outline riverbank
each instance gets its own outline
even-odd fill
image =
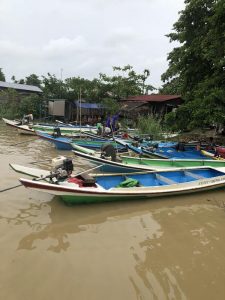
[[[198,129],[188,132],[183,132],[179,134],[174,138],[170,138],[170,140],[177,140],[182,141],[180,140],[187,142],[194,141],[209,142],[211,137],[212,139],[213,137],[214,142],[219,145],[225,145],[225,136],[217,133],[216,132],[213,128],[213,130],[205,129]]]

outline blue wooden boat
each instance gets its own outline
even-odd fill
[[[206,159],[207,157],[200,151],[198,151],[192,148],[186,148],[186,150],[184,151],[177,151],[175,148],[171,147],[165,147],[163,148],[159,148],[154,151],[154,153],[161,155],[169,159]],[[143,153],[147,153],[146,151],[148,150],[144,149],[143,148]]]
[[[168,157],[162,154],[147,150],[148,148],[142,146],[137,147],[120,139],[115,139],[116,142],[121,145],[125,147],[130,150],[136,154],[141,155],[146,155],[152,158],[158,158],[167,159]]]
[[[58,150],[67,150],[69,151],[73,149],[73,144],[83,147],[86,147],[90,149],[100,150],[103,144],[107,143],[111,143],[119,152],[123,152],[126,151],[126,148],[120,145],[119,145],[115,142],[110,140],[106,141],[105,139],[101,140],[81,139],[75,139],[64,137],[51,135],[44,132],[37,131],[37,135],[41,138],[53,143]]]

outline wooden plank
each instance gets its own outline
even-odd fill
[[[193,178],[198,180],[199,179],[206,178],[204,176],[190,172],[191,171],[184,171],[185,175],[192,177],[193,177]]]
[[[172,184],[176,184],[179,183],[175,181],[166,177],[156,173],[156,177],[158,180],[162,180],[161,181],[170,185]]]

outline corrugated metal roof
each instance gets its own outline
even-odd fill
[[[14,83],[11,83],[0,81],[0,87],[6,88],[10,88],[20,90],[30,91],[35,92],[42,93],[43,91],[38,87],[30,85]]]
[[[168,95],[154,94],[150,94],[152,95],[147,95],[131,96],[126,99],[120,100],[123,101],[132,101],[149,102],[162,102],[170,100],[181,99],[181,96],[179,95]]]
[[[124,101],[120,109],[122,110],[120,111],[130,111],[142,106],[143,106],[147,103],[145,101],[144,103],[129,101]]]

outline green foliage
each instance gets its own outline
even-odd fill
[[[56,78],[56,76],[49,73],[48,72],[47,77],[43,76],[41,77],[43,78],[42,83],[44,87],[42,88],[44,96],[45,97],[49,99],[67,99],[67,88],[65,83],[61,80]]]
[[[2,68],[0,68],[0,81],[5,81],[5,76],[2,70]]]
[[[39,118],[41,113],[41,106],[42,102],[40,97],[39,96],[34,94],[35,95],[30,95],[26,97],[23,97],[21,101],[20,102],[19,107],[19,111],[21,116],[31,113],[33,114],[34,118]]]
[[[22,97],[19,93],[12,89],[8,89],[5,91],[1,91],[0,94],[1,103],[0,108],[0,116],[12,119],[16,118],[20,118],[25,114],[31,113],[33,114],[35,118],[39,118],[42,112],[42,98],[35,94],[30,95],[28,96]]]
[[[25,84],[39,87],[40,88],[41,88],[41,84],[42,82],[36,74],[32,74],[28,76],[25,78]]]
[[[176,119],[182,128],[192,128],[212,125],[219,122],[224,122],[225,116],[225,107],[224,103],[225,85],[224,69],[225,63],[225,45],[224,41],[225,23],[225,4],[224,0],[185,0],[186,7],[180,14],[180,18],[174,25],[173,32],[168,35],[171,41],[179,42],[180,46],[173,49],[171,53],[168,55],[169,67],[166,72],[162,75],[162,79],[165,83],[162,89],[163,94],[172,91],[181,94],[185,100],[185,104],[177,110]]]
[[[107,107],[107,112],[113,114],[119,111],[119,105],[118,101],[119,99],[140,94],[145,94],[154,89],[152,85],[147,84],[147,80],[150,75],[150,71],[146,68],[141,74],[137,74],[130,65],[122,67],[113,67],[113,72],[115,72],[113,76],[108,76],[105,74],[99,74],[99,78],[95,78],[92,80],[85,79],[80,77],[71,77],[64,80],[59,79],[53,74],[48,73],[47,76],[42,76],[41,80],[36,74],[32,74],[22,79],[17,80],[15,76],[12,76],[12,81],[16,83],[21,83],[40,87],[43,91],[43,97],[33,96],[22,97],[21,94],[19,95],[20,101],[16,101],[15,104],[16,109],[14,109],[14,103],[11,96],[6,96],[9,98],[5,109],[1,109],[1,114],[13,118],[21,116],[28,113],[28,111],[32,112],[35,117],[39,117],[41,113],[43,105],[42,102],[42,97],[45,101],[53,99],[60,99],[77,100],[81,98],[86,100],[89,102],[93,102],[102,103],[104,107]]]
[[[102,84],[106,87],[108,94],[109,95],[113,98],[117,100],[119,100],[123,98],[126,98],[132,95],[138,95],[143,94],[148,92],[148,90],[154,90],[154,87],[150,85],[146,85],[145,83],[150,74],[150,71],[146,69],[144,70],[143,74],[138,74],[134,71],[132,66],[128,65],[123,67],[113,67],[113,71],[118,73],[117,74],[117,75],[110,76],[100,73],[100,80]]]
[[[106,109],[108,113],[112,114],[110,115],[114,114],[119,111],[119,106],[118,102],[114,99],[108,98],[104,98],[101,102]]]
[[[19,100],[18,93],[13,89],[8,89],[5,91],[1,91],[0,94],[1,103],[0,108],[0,113],[1,117],[12,118],[12,117],[15,118],[19,116],[18,105],[18,98]]]
[[[177,131],[180,126],[178,126],[176,118],[176,112],[172,112],[168,113],[165,117],[164,121],[164,125],[166,128],[170,128],[171,131]]]
[[[153,116],[139,116],[137,122],[137,127],[139,134],[148,134],[154,137],[152,138],[154,139],[161,139],[162,137],[162,126],[160,120],[155,119]]]
[[[67,99],[69,99],[73,100],[78,99],[81,97],[83,99],[87,99],[92,102],[99,102],[103,95],[104,95],[102,90],[103,88],[99,80],[97,79],[90,80],[78,77],[73,77],[65,80],[65,85],[66,83],[68,93],[67,94]]]

